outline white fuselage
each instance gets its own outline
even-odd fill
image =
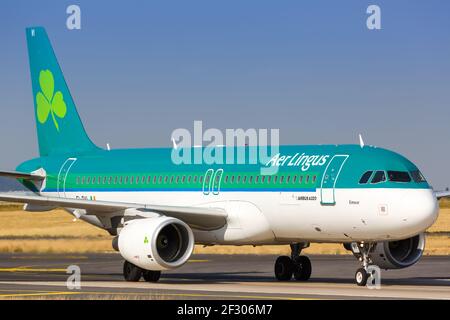
[[[64,196],[70,198],[83,198],[108,201],[134,203],[150,203],[163,205],[182,206],[216,207],[225,209],[228,214],[227,225],[220,229],[212,231],[194,230],[196,244],[280,244],[298,242],[331,242],[380,241],[404,239],[419,234],[432,225],[437,218],[438,210],[438,203],[431,189],[404,189],[400,188],[372,189],[363,188],[335,189],[336,204],[332,205],[321,204],[320,188],[315,192],[222,192],[217,195],[205,195],[201,192],[96,192],[90,193],[82,192],[66,192]],[[42,194],[55,196],[55,193]]]

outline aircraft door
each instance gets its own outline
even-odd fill
[[[58,196],[62,198],[66,197],[65,192],[66,182],[68,174],[70,170],[73,165],[77,160],[76,158],[68,158],[63,164],[60,169],[58,174],[57,183],[57,188]]]
[[[323,175],[321,185],[321,205],[336,205],[335,190],[336,183],[342,168],[349,156],[347,155],[335,155],[329,163]]]

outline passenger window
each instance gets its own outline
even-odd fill
[[[381,183],[386,181],[386,176],[384,171],[376,171],[373,178],[371,182],[373,184]]]
[[[359,183],[362,184],[366,184],[369,180],[372,175],[373,171],[368,171],[364,173],[360,179]]]
[[[413,180],[415,181],[413,182],[419,183],[426,182],[426,180],[422,174],[419,170],[415,170],[417,171],[412,171],[410,172]]]
[[[402,182],[404,183],[411,182],[411,178],[408,172],[400,171],[388,171],[388,177],[389,181],[396,182]]]

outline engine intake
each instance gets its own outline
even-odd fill
[[[194,237],[191,228],[179,219],[161,216],[153,218],[137,219],[127,222],[121,231],[118,237],[117,246],[123,258],[128,261],[146,270],[165,270],[177,268],[181,266],[188,261],[193,251],[194,245]]]
[[[399,269],[411,266],[417,262],[422,257],[425,245],[425,236],[423,233],[416,236],[404,240],[380,242],[376,245],[370,254],[370,256],[372,263],[383,269]]]

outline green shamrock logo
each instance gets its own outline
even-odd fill
[[[38,121],[43,125],[48,119],[49,115],[51,115],[54,125],[59,133],[59,125],[56,117],[60,118],[64,118],[67,112],[67,108],[61,91],[54,92],[54,78],[52,72],[49,70],[41,70],[39,76],[39,82],[41,91],[37,94],[36,98],[37,104],[37,113]]]

